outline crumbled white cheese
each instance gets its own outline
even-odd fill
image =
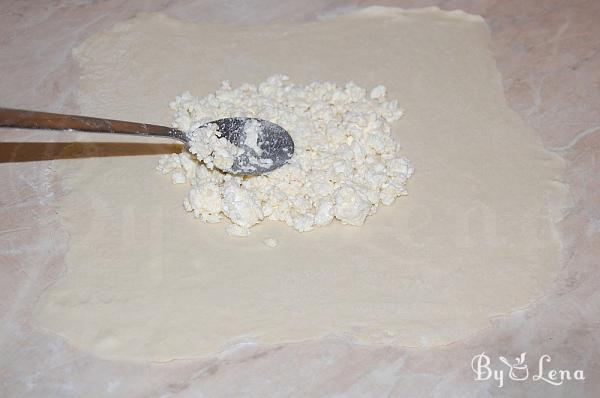
[[[194,97],[187,92],[170,104],[175,113],[173,126],[190,134],[192,142],[189,153],[166,155],[159,161],[158,169],[164,174],[173,173],[172,182],[181,183],[184,175],[191,188],[183,207],[204,222],[217,222],[226,217],[233,223],[227,229],[231,235],[247,236],[252,226],[266,219],[283,221],[298,231],[310,231],[316,226],[324,226],[336,219],[345,224],[361,225],[369,215],[374,214],[380,203],[389,205],[399,196],[407,194],[405,183],[414,171],[410,162],[399,154],[399,147],[391,133],[391,124],[402,116],[396,101],[386,101],[386,88],[380,84],[369,92],[350,81],[342,87],[330,82],[312,83],[306,86],[291,84],[286,76],[276,75],[257,85],[245,84],[233,90],[227,81],[215,93],[203,98]],[[248,117],[264,119],[280,125],[289,132],[295,143],[295,153],[287,164],[267,174],[244,177],[226,174],[216,169],[227,170],[240,149],[220,137],[216,126],[208,122],[228,117]],[[245,126],[246,136],[244,143],[259,154],[257,125]]]
[[[244,145],[248,146],[255,152],[257,156],[262,156],[262,149],[258,145],[259,137],[261,132],[261,128],[260,124],[257,120],[253,119],[249,119],[244,126],[244,131],[245,135]]]
[[[230,170],[236,157],[245,151],[221,136],[217,124],[211,123],[187,132],[187,136],[190,142],[189,151],[209,169],[217,168],[224,171]]]
[[[267,246],[273,248],[277,246],[278,246],[278,240],[275,238],[267,238],[262,242]]]

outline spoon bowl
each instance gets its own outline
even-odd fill
[[[294,155],[294,143],[288,132],[280,126],[274,123],[262,119],[252,118],[235,117],[222,119],[211,122],[217,124],[222,137],[245,151],[236,158],[230,172],[231,174],[258,175],[272,171],[284,165]],[[248,135],[247,128],[253,120],[260,128],[256,145],[260,149],[260,153],[250,146],[245,143]]]

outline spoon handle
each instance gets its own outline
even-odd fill
[[[62,130],[74,130],[86,132],[136,135],[162,137],[176,139],[183,142],[186,142],[185,134],[181,131],[170,127],[139,123],[90,117],[23,110],[4,108],[0,108],[0,127],[7,127],[29,129]]]

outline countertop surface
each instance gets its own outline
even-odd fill
[[[140,364],[101,360],[75,349],[62,339],[36,331],[31,322],[31,311],[39,294],[64,272],[65,232],[56,214],[56,196],[62,194],[53,181],[52,158],[60,148],[56,143],[28,147],[38,161],[27,161],[15,134],[4,134],[0,139],[0,174],[3,184],[0,194],[0,263],[3,274],[0,283],[0,397],[78,397],[82,396],[147,397],[480,397],[488,396],[533,397],[600,397],[600,23],[600,2],[593,0],[533,0],[377,1],[216,1],[116,1],[56,0],[43,2],[5,1],[0,12],[0,89],[1,106],[76,113],[78,70],[71,58],[71,49],[90,35],[143,12],[162,12],[181,19],[226,22],[298,22],[312,20],[320,15],[374,4],[409,8],[436,5],[445,10],[459,9],[483,16],[491,28],[492,44],[510,106],[541,134],[545,147],[563,156],[569,166],[565,178],[572,192],[572,206],[558,225],[563,251],[563,265],[554,283],[543,296],[527,308],[493,320],[492,325],[469,338],[444,347],[424,349],[383,346],[361,346],[333,339],[264,347],[250,347],[203,360]],[[586,380],[568,380],[558,386],[543,379],[520,381],[507,379],[501,388],[497,380],[476,381],[470,365],[474,356],[483,353],[495,361],[500,355],[511,359],[526,351],[531,374],[546,376],[551,369],[582,370]],[[44,141],[37,132],[21,132],[18,140]],[[551,356],[551,362],[540,362],[545,354]]]

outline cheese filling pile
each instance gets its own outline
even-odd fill
[[[396,101],[386,101],[386,88],[380,84],[369,92],[350,81],[342,87],[330,82],[316,82],[305,86],[291,83],[286,75],[274,75],[258,85],[244,84],[234,90],[226,80],[216,92],[202,98],[185,93],[170,104],[175,113],[173,126],[187,133],[191,139],[190,151],[162,156],[157,169],[164,174],[170,173],[173,184],[189,184],[191,188],[183,204],[185,209],[203,222],[216,223],[228,218],[231,223],[227,229],[229,235],[248,236],[251,227],[265,220],[283,221],[298,231],[305,232],[329,224],[335,219],[344,224],[359,226],[364,223],[367,216],[374,214],[380,204],[390,205],[397,197],[407,194],[406,183],[414,171],[410,161],[399,154],[399,146],[391,134],[391,124],[403,115]],[[218,170],[230,167],[238,150],[224,139],[219,137],[214,125],[207,122],[230,117],[251,117],[271,121],[286,129],[294,141],[295,153],[287,164],[271,172],[256,176],[235,176]]]

